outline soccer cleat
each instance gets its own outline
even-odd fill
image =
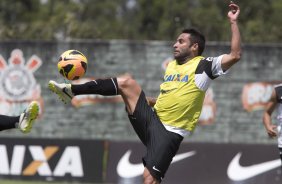
[[[29,105],[20,116],[18,127],[23,133],[29,133],[32,128],[33,123],[34,123],[37,118],[39,114],[39,105],[36,101],[32,101]]]
[[[50,90],[58,95],[60,100],[62,100],[66,105],[66,103],[70,103],[72,99],[74,96],[71,90],[71,84],[61,83],[60,84],[54,81],[50,80],[48,84],[48,86]]]

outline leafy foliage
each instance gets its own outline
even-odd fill
[[[228,1],[216,0],[128,0],[33,0],[0,0],[0,36],[1,40],[13,39],[30,40],[54,40],[77,39],[123,39],[146,40],[174,40],[182,29],[188,27],[196,27],[206,35],[208,41],[229,41],[230,37],[230,27],[227,16],[228,8]],[[239,22],[240,28],[244,42],[252,43],[265,42],[282,42],[282,18],[281,14],[282,10],[282,0],[276,0],[252,1],[238,0],[236,1],[241,7],[241,13]]]

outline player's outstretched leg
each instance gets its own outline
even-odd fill
[[[117,77],[101,79],[97,79],[81,84],[74,84],[58,83],[52,80],[49,81],[48,86],[51,91],[57,94],[60,99],[65,103],[69,103],[73,97],[77,95],[81,95],[96,94],[104,96],[110,96],[121,95],[127,108],[127,111],[131,114],[133,113],[138,100],[142,90],[139,84],[133,79],[131,75],[126,74],[121,76]]]
[[[69,103],[73,97],[74,96],[71,89],[71,84],[62,83],[58,83],[52,80],[50,80],[48,84],[49,89],[53,92],[57,94],[59,98],[60,99],[65,103]]]
[[[18,127],[23,133],[29,133],[32,128],[33,123],[34,123],[37,118],[39,114],[39,106],[38,102],[34,101],[33,100],[20,116]]]
[[[78,95],[97,94],[105,96],[109,96],[118,95],[118,86],[117,79],[115,78],[110,78],[106,79],[99,79],[90,81],[83,84],[74,84],[58,83],[54,81],[50,80],[48,84],[49,89],[53,92],[57,94],[60,99],[65,103],[69,103],[74,96]]]

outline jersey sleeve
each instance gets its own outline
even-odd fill
[[[215,77],[217,77],[224,74],[228,73],[228,70],[224,72],[221,66],[221,62],[223,57],[223,55],[221,55],[217,57],[210,57],[212,61],[212,66],[211,71],[212,69],[212,75]]]
[[[195,72],[195,82],[199,89],[200,88],[202,90],[207,90],[212,80],[213,80],[221,75],[226,74],[227,72],[227,71],[225,72],[222,70],[221,63],[223,55],[216,57],[211,57],[203,58],[199,63]]]
[[[221,55],[217,57],[208,57],[201,60],[197,68],[196,73],[196,74],[200,74],[204,72],[209,76],[209,78],[213,80],[214,79],[221,75],[228,73],[228,70],[224,72],[222,69],[221,64],[222,59],[223,55]]]

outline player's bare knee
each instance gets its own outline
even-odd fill
[[[143,184],[159,184],[159,183],[150,173],[147,169],[145,169],[143,175]]]
[[[125,75],[121,77],[120,77],[116,80],[118,80],[118,85],[120,90],[129,89],[127,88],[132,88],[138,84],[136,82],[131,75]]]
[[[150,175],[145,175],[147,176],[143,175],[143,184],[156,184],[154,182],[154,178]]]

